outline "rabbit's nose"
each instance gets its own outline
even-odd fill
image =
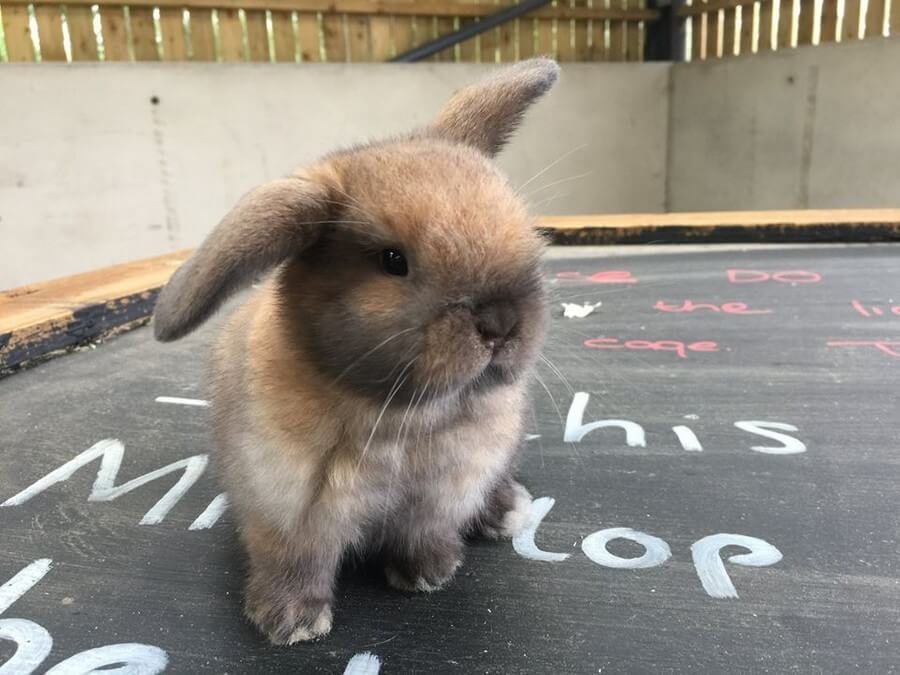
[[[513,332],[517,325],[518,318],[514,308],[509,303],[499,302],[494,302],[477,307],[475,314],[475,326],[485,342],[491,343],[495,349],[503,345]]]

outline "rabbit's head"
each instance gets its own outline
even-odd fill
[[[417,397],[437,398],[513,382],[533,364],[542,343],[544,316],[540,263],[542,242],[520,198],[490,161],[515,129],[527,107],[550,88],[558,77],[558,66],[548,59],[534,59],[503,69],[482,83],[461,90],[446,105],[433,125],[404,137],[335,153],[289,178],[266,183],[243,198],[172,278],[160,295],[155,314],[155,337],[165,341],[180,338],[201,324],[228,296],[274,266],[280,267],[275,283],[280,315],[291,339],[328,377],[363,395],[401,404]]]

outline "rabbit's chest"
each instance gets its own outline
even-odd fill
[[[519,443],[519,427],[517,423],[485,425],[471,423],[450,426],[439,433],[412,440],[404,447],[399,448],[398,456],[402,457],[403,467],[396,467],[396,472],[404,478],[403,483],[408,494],[414,499],[421,499],[425,496],[438,494],[442,500],[463,504],[472,499],[479,499],[509,465]]]

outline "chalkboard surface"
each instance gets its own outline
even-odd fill
[[[531,530],[515,542],[474,542],[456,580],[443,592],[411,596],[389,589],[373,569],[347,569],[341,577],[332,635],[316,643],[277,648],[268,646],[241,617],[242,556],[206,455],[212,455],[202,373],[214,326],[172,346],[155,344],[146,327],[0,381],[0,533],[0,660],[12,672],[80,673],[117,662],[165,663],[169,673],[344,673],[388,673],[900,672],[900,246],[853,247],[554,249],[547,266],[552,316],[549,341],[534,389],[534,413],[520,476],[535,497]]]

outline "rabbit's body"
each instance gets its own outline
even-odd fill
[[[242,200],[162,291],[155,316],[157,337],[173,340],[201,323],[229,293],[272,266],[277,270],[228,321],[213,351],[211,389],[215,435],[228,492],[250,562],[245,613],[273,642],[282,644],[314,638],[330,631],[334,580],[342,559],[351,551],[379,557],[391,584],[406,591],[434,590],[450,579],[462,560],[466,533],[511,536],[524,525],[530,503],[528,492],[512,478],[516,451],[522,442],[528,383],[543,338],[544,300],[540,269],[542,242],[518,196],[488,160],[514,128],[526,106],[556,81],[557,67],[551,61],[537,60],[508,69],[483,85],[464,90],[452,99],[433,128],[406,138],[336,153],[291,177],[262,186]]]
[[[524,381],[505,387],[496,387],[451,401],[411,400],[408,405],[384,407],[369,397],[355,397],[330,382],[305,355],[284,348],[288,339],[278,317],[275,284],[271,281],[231,317],[214,351],[211,391],[215,436],[232,504],[241,513],[269,523],[272,528],[288,537],[305,530],[316,538],[339,537],[344,547],[373,550],[398,521],[414,519],[410,503],[433,504],[453,532],[474,525],[483,512],[489,492],[505,477],[522,437],[522,410],[527,402]],[[288,358],[261,358],[253,354],[285,354]]]

